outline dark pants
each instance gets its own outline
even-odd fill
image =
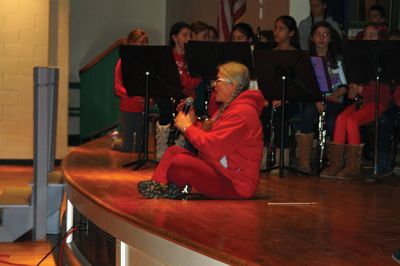
[[[286,148],[288,144],[289,135],[289,131],[288,127],[290,119],[295,115],[299,113],[299,104],[294,102],[285,104],[285,109],[284,128],[283,143]],[[281,122],[282,108],[280,107],[276,109],[273,115],[273,120],[272,122],[274,129],[275,140],[274,140],[276,147],[280,147],[281,140],[281,136],[282,120]],[[271,106],[269,106],[262,111],[261,119],[263,127],[264,133],[264,143],[269,143],[270,141],[271,127],[270,123],[271,113]]]
[[[378,138],[378,151],[383,152],[389,152],[389,148],[391,144],[390,142],[391,140],[390,138],[392,131],[393,126],[397,118],[398,114],[398,107],[396,106],[389,109],[383,113],[379,119],[378,124],[378,131],[379,129]]]
[[[390,108],[382,114],[378,122],[378,131],[379,129],[378,136],[378,172],[383,173],[391,171],[392,169],[390,154],[390,146],[392,145],[391,140],[391,136],[393,128],[395,122],[398,117],[399,107],[395,106]]]
[[[156,101],[157,104],[159,109],[159,124],[162,125],[168,125],[172,120],[172,115],[175,110],[173,109],[175,108],[173,103],[172,102],[169,98],[157,98]]]
[[[302,112],[301,112],[299,129],[301,133],[309,134],[310,133],[314,133],[315,131],[319,115],[319,113],[316,108],[315,102],[304,102],[302,108]],[[343,105],[336,103],[328,102],[326,105],[325,116],[327,136],[332,136],[333,134],[335,123],[336,118],[343,109]]]
[[[122,143],[121,150],[127,152],[132,152],[130,151],[138,152],[142,151],[143,137],[143,112],[128,112],[120,111],[120,124]],[[134,138],[134,134],[136,134],[136,138]],[[133,144],[135,139],[135,145]]]

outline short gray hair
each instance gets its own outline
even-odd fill
[[[243,64],[236,62],[232,61],[219,65],[218,69],[221,77],[227,79],[232,82],[236,83],[236,89],[229,100],[220,106],[218,113],[212,120],[214,121],[218,119],[230,104],[240,93],[249,88],[250,80],[250,76],[248,68]]]
[[[226,78],[236,83],[239,91],[239,93],[244,90],[247,90],[249,86],[250,82],[250,76],[248,68],[244,65],[240,63],[232,61],[220,65],[218,68],[219,72],[220,73],[222,78]]]

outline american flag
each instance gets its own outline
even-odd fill
[[[230,40],[230,36],[233,25],[237,23],[243,16],[246,10],[246,0],[220,0],[219,11],[218,21],[218,25],[219,37],[220,41],[226,41]]]

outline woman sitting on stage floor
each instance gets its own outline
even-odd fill
[[[353,99],[358,96],[362,96],[362,105],[357,105],[356,101],[341,112],[336,119],[333,137],[333,141],[329,147],[329,160],[330,164],[328,168],[321,172],[320,176],[327,178],[350,179],[355,178],[360,178],[361,170],[361,164],[363,144],[361,144],[360,130],[360,126],[365,125],[374,121],[376,104],[375,103],[375,97],[376,85],[373,81],[365,85],[351,83],[349,86],[348,98]],[[379,116],[387,110],[391,97],[389,86],[383,83],[380,88]],[[379,29],[373,25],[367,25],[364,34],[364,40],[379,40]]]
[[[197,156],[178,146],[168,148],[153,175],[152,180],[139,182],[138,189],[141,195],[146,198],[182,198],[192,188],[199,193],[207,197],[215,199],[246,199],[253,196],[257,188],[260,176],[259,169],[262,153],[262,128],[259,118],[261,111],[265,104],[264,98],[261,92],[257,90],[248,90],[250,80],[249,71],[244,65],[234,62],[230,62],[219,66],[218,78],[215,83],[216,100],[222,104],[219,110],[211,118],[207,124],[201,124],[197,119],[192,107],[188,114],[179,112],[175,120],[175,125],[193,145],[199,151]]]

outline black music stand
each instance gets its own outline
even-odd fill
[[[266,99],[270,100],[281,100],[282,104],[281,119],[282,125],[280,135],[281,140],[280,147],[280,151],[279,166],[265,169],[268,170],[279,169],[279,176],[283,176],[283,170],[285,169],[310,176],[310,173],[303,172],[285,165],[284,159],[285,101],[317,101],[322,99],[321,93],[318,86],[313,70],[308,52],[304,51],[285,51],[275,50],[255,49],[253,53],[258,84]]]
[[[276,43],[274,42],[257,42],[256,44],[255,42],[254,48],[257,49],[262,50],[260,49],[267,50],[271,50],[275,48],[276,47]]]
[[[217,72],[217,67],[219,63],[219,50],[217,42],[199,41],[190,41],[185,44],[185,59],[187,63],[189,72],[192,77],[201,77],[204,82],[205,86],[205,91],[203,92],[205,101],[205,107],[203,119],[208,119],[208,107],[212,89],[210,80],[216,80]]]
[[[344,63],[346,67],[346,76],[349,81],[360,84],[366,84],[375,79],[376,84],[375,101],[375,120],[374,124],[375,128],[374,149],[374,175],[378,175],[378,145],[379,127],[378,128],[380,94],[379,95],[381,81],[387,83],[391,83],[393,82],[397,84],[400,82],[400,75],[398,70],[400,67],[400,55],[399,51],[400,47],[400,41],[372,41],[360,40],[356,41],[348,41],[344,53]]]
[[[249,69],[251,77],[255,79],[255,72],[250,43],[232,42],[219,42],[197,41],[189,41],[185,46],[185,58],[188,65],[188,69],[192,77],[200,77],[205,80],[207,89],[205,93],[206,103],[206,115],[208,112],[208,101],[211,95],[211,85],[210,80],[217,80],[217,69],[218,65],[229,61],[235,61],[244,64]]]
[[[256,75],[253,57],[251,45],[245,42],[219,42],[220,50],[220,63],[224,63],[230,61],[235,61],[244,64],[248,69],[250,73],[250,79],[256,79]]]
[[[139,159],[130,163],[124,165],[125,167],[129,166],[133,166],[132,170],[136,170],[145,165],[148,161],[148,151],[149,109],[149,101],[150,97],[182,97],[182,86],[176,64],[172,54],[172,49],[168,46],[120,46],[119,50],[122,63],[122,73],[124,84],[129,96],[144,96],[145,100],[144,121],[144,130],[143,151],[143,159],[139,153]]]

